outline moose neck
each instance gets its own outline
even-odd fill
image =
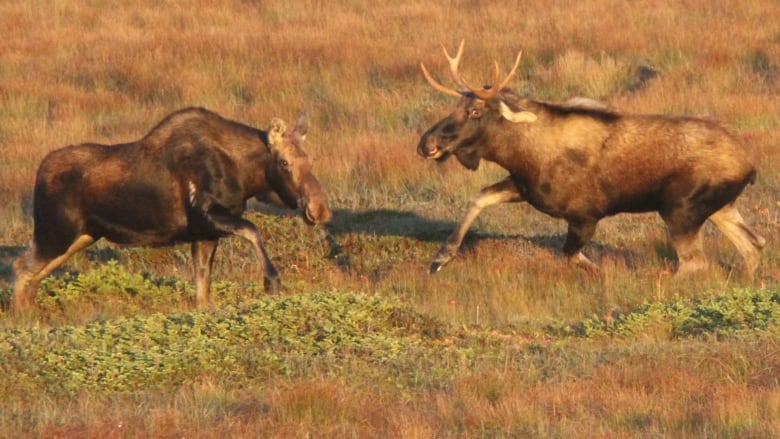
[[[240,159],[248,163],[252,163],[251,171],[241,175],[241,181],[244,192],[244,197],[247,199],[258,194],[266,194],[274,191],[269,183],[267,170],[273,160],[273,156],[268,146],[267,133],[264,131],[257,130],[258,135],[261,143],[258,147],[242,152]]]
[[[539,149],[544,149],[544,145],[538,145],[531,140],[534,131],[539,129],[538,122],[527,124],[518,124],[505,120],[485,132],[480,149],[484,160],[494,163],[506,169],[511,170],[513,175],[522,175],[524,180],[533,179],[538,175],[542,160]]]

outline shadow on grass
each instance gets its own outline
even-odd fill
[[[16,258],[26,251],[26,247],[22,246],[9,245],[5,246],[0,246],[0,281],[11,282],[13,277],[12,263]]]
[[[443,243],[458,226],[457,221],[433,220],[422,217],[414,212],[385,209],[357,212],[344,209],[336,209],[332,223],[328,227],[331,237],[331,256],[336,257],[341,253],[338,244],[338,236],[350,233],[364,233],[382,236],[393,236],[411,238],[427,242]],[[488,233],[471,230],[466,235],[460,248],[460,252],[468,251],[478,246],[481,241],[500,239],[525,241],[538,248],[553,252],[563,257],[562,250],[566,237],[565,233],[540,235],[492,233]],[[637,253],[630,248],[616,247],[593,241],[584,246],[583,252],[596,263],[605,258],[623,259],[628,267],[633,267],[637,259]]]
[[[454,230],[457,225],[455,221],[433,220],[421,216],[414,212],[385,209],[358,211],[347,209],[333,209],[333,218],[326,228],[333,237],[351,233],[363,233],[381,236],[392,236],[413,238],[428,242],[443,241]],[[248,211],[270,216],[285,217],[300,217],[300,211],[253,202],[249,206]]]
[[[12,264],[15,259],[26,251],[26,247],[22,246],[9,245],[0,246],[0,309],[6,312],[9,308],[11,296],[11,285],[13,281],[13,275]]]
[[[631,248],[621,247],[616,247],[595,241],[590,241],[583,247],[582,252],[597,265],[601,265],[600,262],[605,259],[612,259],[623,260],[628,268],[634,268],[639,257],[637,252]],[[518,235],[511,236],[511,237],[525,240],[537,247],[550,250],[558,254],[563,257],[563,248],[566,236],[565,234],[556,234],[552,235],[536,235],[532,236]]]
[[[337,209],[333,211],[334,217],[328,228],[331,233],[337,236],[348,233],[365,233],[383,236],[393,236],[413,238],[424,241],[431,242],[443,241],[457,226],[456,221],[434,220],[422,217],[414,212],[385,209],[356,212],[345,209]]]

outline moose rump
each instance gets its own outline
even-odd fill
[[[22,309],[32,304],[39,282],[73,255],[101,238],[123,245],[142,246],[161,246],[184,242],[191,242],[195,276],[197,305],[201,307],[208,305],[211,268],[218,239],[232,234],[250,241],[256,250],[267,291],[275,292],[281,289],[279,277],[262,244],[259,232],[253,223],[241,218],[249,197],[282,202],[291,208],[300,208],[307,223],[327,223],[332,216],[323,190],[311,171],[311,164],[302,146],[308,127],[308,118],[303,112],[291,131],[280,118],[272,119],[269,131],[263,131],[225,119],[215,113],[199,108],[187,108],[169,115],[139,141],[116,145],[80,144],[53,151],[43,159],[36,176],[33,205],[34,226],[32,246],[13,263],[15,278],[11,309]]]

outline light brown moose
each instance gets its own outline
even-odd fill
[[[744,147],[733,134],[714,122],[688,117],[624,114],[589,100],[565,104],[553,104],[519,96],[506,87],[516,72],[520,61],[519,53],[511,71],[503,79],[497,62],[493,86],[481,88],[471,87],[458,72],[464,45],[462,41],[455,58],[444,49],[450,68],[450,74],[458,89],[449,89],[433,79],[423,63],[421,67],[427,82],[440,92],[460,98],[453,112],[429,129],[419,141],[418,153],[426,158],[441,160],[453,155],[468,169],[475,170],[483,159],[497,164],[509,171],[508,177],[483,189],[473,200],[460,224],[444,243],[430,266],[431,273],[436,273],[456,254],[471,224],[484,208],[499,203],[525,201],[548,215],[565,220],[569,227],[562,252],[570,261],[591,269],[597,268],[580,251],[593,236],[598,220],[617,213],[657,211],[665,223],[679,260],[678,274],[706,268],[701,229],[706,220],[712,221],[734,244],[745,261],[747,273],[752,276],[758,265],[765,240],[747,226],[734,204],[744,188],[755,180],[755,168]]]

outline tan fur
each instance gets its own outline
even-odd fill
[[[575,98],[563,104],[555,104],[521,97],[498,85],[483,92],[470,88],[463,95],[452,114],[439,121],[423,135],[418,145],[418,153],[427,158],[441,160],[453,155],[468,169],[477,169],[481,160],[494,162],[509,171],[509,178],[486,188],[476,197],[460,225],[445,242],[431,265],[431,272],[437,271],[455,255],[470,225],[484,207],[499,202],[526,201],[542,212],[567,221],[569,229],[563,251],[571,261],[584,266],[590,265],[580,251],[591,238],[600,219],[617,213],[657,211],[667,224],[671,241],[678,254],[681,274],[707,267],[701,237],[701,226],[709,217],[735,245],[745,259],[747,272],[751,277],[757,266],[764,240],[747,227],[733,204],[744,188],[755,180],[755,167],[746,149],[735,135],[715,122],[687,117],[625,114],[603,103],[585,98]],[[457,66],[462,54],[462,44],[457,56],[450,59],[451,74],[459,87],[464,84],[457,74]],[[426,71],[426,78],[436,89],[450,94],[447,89],[434,81]]]

